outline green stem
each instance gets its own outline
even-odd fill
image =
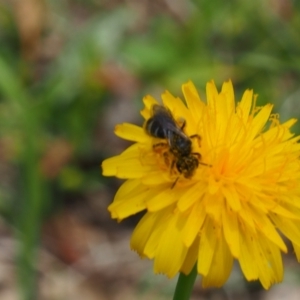
[[[189,300],[191,295],[195,280],[197,276],[197,265],[196,263],[194,267],[192,270],[189,275],[185,275],[182,273],[180,273],[177,283],[173,300]]]

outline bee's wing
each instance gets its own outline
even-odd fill
[[[161,105],[155,104],[152,108],[153,112],[153,116],[155,116],[156,120],[159,122],[162,127],[169,131],[172,131],[178,134],[183,137],[187,137],[179,127],[172,114],[170,110],[167,108]]]
[[[187,137],[182,130],[178,125],[169,109],[161,105],[155,104],[152,108],[152,115],[153,115],[146,123],[146,129],[148,132],[152,132],[154,136],[161,138],[167,138],[170,144],[170,142],[174,134],[176,134],[182,137],[183,138],[187,138]]]

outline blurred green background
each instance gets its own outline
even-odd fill
[[[205,83],[213,78],[219,88],[224,80],[232,79],[238,100],[246,88],[253,88],[260,104],[273,102],[283,121],[300,115],[300,2],[289,0],[233,1],[135,0],[122,1],[72,0],[1,0],[0,5],[0,246],[0,299],[52,299],[171,299],[176,280],[169,281],[162,276],[153,276],[151,262],[141,261],[129,248],[129,238],[135,218],[119,225],[110,220],[106,207],[112,200],[120,181],[102,177],[99,166],[103,159],[118,153],[128,145],[113,135],[114,124],[125,122],[142,123],[139,111],[142,106],[142,97],[147,94],[157,97],[166,89],[175,95],[181,96],[181,84],[191,79],[198,88],[201,96],[205,99]],[[300,274],[295,258],[286,256],[285,281],[266,294],[257,283],[245,283],[237,265],[224,289],[203,291],[198,283],[192,299],[291,299],[300,293]],[[294,131],[299,133],[300,126],[296,124]]]

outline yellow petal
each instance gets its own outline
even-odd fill
[[[155,257],[156,257],[157,251],[158,246],[161,241],[162,237],[162,232],[164,232],[165,228],[170,221],[170,218],[172,214],[172,208],[167,208],[167,209],[159,211],[152,215],[156,215],[156,219],[155,224],[152,229],[150,233],[149,237],[143,250],[143,254],[149,258],[151,259]]]
[[[239,225],[236,214],[231,212],[230,210],[224,209],[223,210],[222,214],[223,228],[224,236],[228,245],[232,255],[236,258],[238,258],[240,254],[240,238]]]
[[[135,195],[145,188],[146,187],[141,186],[140,181],[141,180],[135,179],[129,179],[131,180],[126,180],[119,188],[115,196],[114,201],[114,202],[118,201],[122,201],[122,199],[126,198],[130,198],[130,197]]]
[[[117,218],[115,219],[121,220],[127,217],[135,214],[145,209],[146,207],[145,203],[146,199],[150,198],[152,194],[147,187],[144,187],[144,190],[138,193],[133,196],[128,198],[124,198],[121,200],[114,202],[110,205],[109,204],[108,210],[111,212],[112,218]]]
[[[218,95],[220,96],[222,95],[218,102],[219,109],[218,110],[224,117],[225,123],[223,124],[227,124],[227,120],[232,117],[235,112],[235,98],[232,83],[229,79],[229,81],[223,83],[222,89],[220,94]]]
[[[146,185],[151,186],[155,186],[163,184],[167,184],[165,186],[166,189],[172,187],[173,182],[171,180],[170,182],[170,177],[168,175],[169,172],[166,174],[162,172],[163,171],[159,169],[147,174],[145,174],[145,176],[141,178],[141,182]]]
[[[189,115],[188,109],[187,108],[179,97],[174,97],[170,92],[166,91],[165,91],[161,96],[164,105],[170,109],[172,113],[178,116],[181,116],[186,119]]]
[[[191,186],[184,192],[180,198],[178,198],[177,206],[179,209],[179,210],[183,212],[184,211],[191,207],[196,201],[201,201],[202,195],[205,193],[206,189],[206,185],[207,184],[199,182],[201,183],[197,183]]]
[[[249,281],[258,279],[258,263],[255,259],[254,254],[252,250],[252,243],[253,239],[249,238],[249,233],[247,232],[247,228],[246,228],[241,232],[240,239],[241,243],[240,244],[240,252],[239,261],[241,269],[243,272],[247,280]]]
[[[139,222],[137,226],[135,228],[132,235],[130,243],[131,249],[137,251],[140,255],[144,256],[146,244],[147,244],[148,240],[152,233],[152,230],[161,217],[161,214],[146,213]]]
[[[298,120],[296,118],[292,118],[287,121],[281,124],[281,126],[288,128],[291,128]]]
[[[269,104],[267,104],[260,110],[254,118],[251,124],[251,131],[249,136],[248,139],[251,140],[258,136],[258,135],[262,130],[266,124],[269,119],[271,111],[272,111],[273,105]]]
[[[249,260],[247,266],[251,268],[249,264],[253,264],[252,268],[255,267],[255,273],[253,273],[254,277],[251,279],[256,279],[256,275],[265,289],[268,289],[272,283],[278,282],[282,279],[282,274],[280,274],[280,270],[282,270],[281,261],[278,261],[278,254],[281,260],[280,252],[278,252],[278,248],[260,236],[253,236],[246,233],[243,237],[245,245],[251,255],[252,260]],[[245,273],[250,270],[244,269],[242,263],[241,265],[242,269],[247,279],[251,281],[249,274]],[[245,261],[240,259],[240,262],[246,263]],[[246,253],[248,251],[244,249]],[[250,259],[250,257],[247,258]]]
[[[253,98],[253,90],[246,90],[243,95],[242,98],[241,102],[238,104],[237,113],[242,119],[244,124],[246,124],[249,117],[250,112],[252,104]]]
[[[300,262],[300,246],[294,243],[292,243],[293,245],[294,250],[296,255],[297,261]]]
[[[275,246],[268,247],[268,241],[262,238],[258,238],[258,240],[252,243],[252,249],[254,252],[255,258],[256,264],[257,262],[259,275],[258,277],[262,285],[265,289],[269,288],[271,284],[280,282],[282,279],[282,273],[280,278],[278,278],[278,270],[280,269],[281,259],[280,255],[280,261],[278,261],[274,264],[272,256],[270,254],[271,249]]]
[[[180,271],[186,275],[190,274],[197,260],[198,254],[199,242],[199,238],[195,239],[193,244],[188,248],[188,252],[187,252],[185,260]]]
[[[209,82],[206,85],[207,103],[209,107],[214,108],[215,108],[215,102],[218,96],[218,92],[214,82],[213,80]]]
[[[201,203],[196,203],[189,213],[187,217],[187,218],[186,222],[182,231],[182,239],[185,245],[188,247],[193,243],[199,233],[203,223],[206,217],[205,209]]]
[[[197,90],[194,85],[191,81],[188,82],[182,85],[182,90],[187,103],[187,105],[195,121],[201,119],[203,110],[205,107],[205,105],[201,100],[197,91]]]
[[[239,212],[239,216],[242,222],[246,224],[247,228],[248,231],[252,234],[256,232],[256,226],[254,222],[248,209],[248,205],[244,204],[244,206]]]
[[[214,221],[218,223],[221,222],[221,214],[224,207],[224,199],[222,194],[219,193],[215,195],[208,195],[206,194],[204,198],[207,216],[208,214]]]
[[[240,197],[237,192],[234,186],[230,185],[226,185],[228,186],[223,186],[221,190],[224,195],[226,199],[227,204],[229,205],[232,210],[236,212],[240,210],[241,208]]]
[[[220,140],[226,140],[228,127],[229,123],[228,122],[229,120],[232,116],[233,111],[228,111],[227,103],[225,94],[220,94],[217,96],[216,105],[216,109],[215,114],[216,112],[216,118],[215,122],[216,126],[216,134]]]
[[[115,134],[120,137],[126,140],[138,142],[142,143],[147,142],[149,143],[149,138],[142,127],[137,126],[132,124],[126,123],[122,123],[124,124],[120,124],[116,125],[115,130]]]
[[[272,283],[278,283],[282,281],[283,277],[283,267],[281,254],[279,248],[275,247],[273,244],[266,240],[262,239],[260,244],[267,258],[269,268],[273,274],[272,275],[273,278]]]
[[[251,215],[256,224],[257,229],[265,235],[265,238],[269,239],[271,241],[280,248],[283,252],[287,253],[287,248],[274,226],[269,219],[269,218],[255,210],[251,209]]]
[[[103,170],[103,175],[108,176],[115,176],[119,178],[130,179],[135,178],[139,178],[150,172],[155,171],[154,167],[150,165],[146,165],[142,164],[139,158],[135,157],[129,157],[125,159],[121,156],[116,156],[105,160],[102,164]]]
[[[161,232],[162,237],[158,246],[155,259],[154,266],[155,273],[164,273],[170,278],[174,277],[178,273],[181,268],[187,254],[188,248],[184,246],[180,238],[182,227],[185,221],[182,219],[180,214],[175,214],[170,220],[167,225],[165,223],[165,228],[163,232]]]
[[[209,287],[221,287],[227,280],[230,274],[232,267],[233,263],[233,259],[228,247],[222,236],[219,236],[218,241],[217,239],[216,247],[212,263],[211,262],[211,267],[207,276],[203,276],[202,285],[204,288]]]
[[[167,91],[161,95],[162,99],[165,106],[169,108],[176,121],[183,120],[185,121],[184,131],[188,136],[196,134],[196,126],[194,118],[192,118],[191,112],[190,112],[181,100],[180,98],[176,97],[175,97],[170,93]]]
[[[300,229],[299,231],[300,225],[300,221],[296,222],[288,219],[284,219],[280,217],[276,214],[270,214],[270,218],[282,233],[295,244],[299,246],[300,248]]]
[[[232,82],[233,81],[229,80],[225,82],[224,82],[222,86],[221,93],[227,94],[226,95],[227,100],[228,104],[228,107],[230,110],[235,107],[235,98],[234,91],[233,87]]]
[[[208,276],[207,275],[210,269],[214,254],[216,248],[217,238],[216,231],[211,220],[206,219],[203,229],[200,236],[200,240],[198,258],[197,268],[198,272],[204,276]]]
[[[288,209],[283,207],[279,205],[276,205],[272,210],[272,212],[279,215],[284,218],[296,219],[299,220],[300,218],[299,212],[297,215],[296,213],[296,209],[294,207],[288,206],[286,207],[290,207]]]
[[[147,111],[151,111],[152,107],[154,104],[158,104],[157,100],[150,95],[148,95],[143,98],[143,102],[146,108],[147,109],[149,110]]]
[[[180,197],[180,193],[183,191],[179,192],[175,189],[171,189],[171,187],[167,188],[163,188],[160,193],[156,193],[156,195],[146,203],[148,210],[152,212],[160,210],[168,206],[177,201],[178,197]]]
[[[118,171],[118,167],[124,163],[126,164],[126,160],[129,159],[135,159],[133,160],[139,159],[140,155],[140,148],[139,144],[133,144],[133,145],[129,147],[120,155],[115,156],[104,160],[102,163],[103,175],[106,176],[116,176]]]

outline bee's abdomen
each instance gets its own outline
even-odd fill
[[[146,132],[147,132],[151,135],[158,138],[162,138],[162,139],[166,138],[166,133],[160,122],[154,119],[155,118],[150,118],[147,122],[145,126]]]

